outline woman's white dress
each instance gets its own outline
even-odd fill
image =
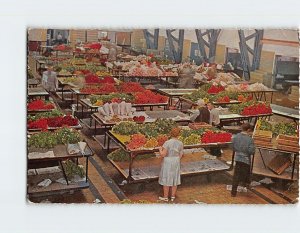
[[[166,141],[163,146],[167,151],[167,155],[163,158],[161,169],[159,176],[159,184],[165,186],[176,186],[181,184],[180,173],[180,157],[183,153],[183,143],[180,141],[176,139],[171,139],[167,141]]]

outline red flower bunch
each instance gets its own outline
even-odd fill
[[[227,96],[223,96],[225,97],[219,97],[217,101],[217,102],[222,103],[229,103],[230,102],[230,98]]]
[[[52,49],[54,50],[61,51],[70,50],[71,48],[70,47],[63,44],[56,46]]]
[[[80,70],[80,71],[83,75],[87,75],[88,74],[92,72],[89,70]]]
[[[129,82],[127,83],[122,83],[120,87],[120,91],[126,93],[139,92],[143,92],[145,90],[141,85],[140,83],[134,82]]]
[[[208,89],[207,93],[212,94],[216,94],[220,92],[225,90],[226,89],[222,86],[218,85],[219,86],[213,85]]]
[[[91,44],[86,44],[84,47],[86,48],[100,50],[100,49],[102,45],[99,43],[89,43]]]
[[[78,119],[74,118],[73,117],[69,115],[70,116],[66,116],[62,117],[62,116],[47,118],[42,118],[35,121],[29,121],[28,124],[28,128],[31,129],[46,129],[49,127],[53,127],[55,128],[65,126],[63,125],[70,126],[77,126],[78,124]]]
[[[265,103],[254,103],[256,104],[245,107],[241,113],[241,115],[257,115],[266,114],[270,114],[272,113],[272,109],[271,109],[270,105],[266,105]]]
[[[146,135],[140,134],[133,134],[131,137],[131,141],[127,144],[127,148],[131,150],[137,149],[141,147],[146,144],[147,140],[145,136]]]
[[[28,103],[27,107],[29,108],[27,109],[31,111],[36,110],[41,110],[54,109],[55,107],[53,103],[46,103],[45,101],[41,100],[35,100],[33,101],[29,103]]]
[[[29,121],[28,124],[28,128],[31,129],[40,129],[44,130],[47,129],[48,126],[47,119],[43,118],[44,119],[39,119],[35,121]]]
[[[90,73],[88,73],[85,77],[85,82],[88,83],[99,83],[100,81],[99,77],[97,75]]]
[[[96,87],[85,87],[80,89],[81,94],[82,93],[91,94],[105,94],[114,92],[118,92],[117,91],[116,87],[112,84],[108,83],[109,84],[104,84],[100,86]]]
[[[221,142],[219,143],[226,142],[230,142],[233,134],[225,132],[219,132],[207,131],[202,135],[201,140],[201,142],[204,143],[216,143]]]
[[[99,79],[99,83],[107,83],[114,84],[115,82],[114,78],[109,76],[105,76],[107,77],[101,78]]]
[[[141,123],[145,121],[145,116],[134,116],[133,119],[135,122],[140,122]]]
[[[237,100],[241,102],[247,102],[252,100],[254,98],[250,95],[245,96],[243,95],[239,95]]]
[[[135,99],[135,103],[138,104],[147,104],[166,103],[168,101],[168,97],[158,94],[156,94],[149,90],[145,90],[147,91],[135,93],[134,95]]]

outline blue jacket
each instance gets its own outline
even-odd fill
[[[238,133],[237,135],[233,137],[232,141],[233,145],[233,149],[235,152],[235,161],[237,161],[245,163],[250,165],[250,156],[254,154],[255,152],[255,147],[253,139],[248,135],[243,133]]]

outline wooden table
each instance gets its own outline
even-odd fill
[[[34,99],[38,98],[40,99],[44,98],[45,100],[49,100],[49,96],[50,96],[48,92],[43,88],[39,88],[39,87],[37,88],[28,88],[28,98],[30,99]]]
[[[181,97],[186,94],[190,94],[198,89],[160,89],[156,90],[156,91],[161,94],[169,97],[169,105],[172,105],[172,101],[174,98],[178,98]]]
[[[110,141],[113,140],[118,146],[124,150],[129,153],[129,158],[128,171],[124,172],[115,162],[109,159],[110,161],[129,183],[132,183],[156,179],[159,177],[157,171],[155,176],[152,171],[152,176],[144,176],[142,177],[134,176],[135,169],[133,168],[133,164],[134,160],[138,155],[150,153],[158,153],[158,148],[146,150],[145,149],[141,150],[137,150],[133,151],[127,150],[126,146],[120,141],[118,139],[112,132],[108,131],[107,133],[108,139],[108,151],[110,146]],[[227,165],[226,163],[220,160],[215,160],[219,167],[215,169],[213,168],[207,169],[201,170],[203,169],[198,169],[190,170],[188,167],[186,172],[181,172],[182,176],[183,175],[208,174],[209,173],[232,170],[232,166]],[[191,146],[185,145],[184,149],[211,148],[214,147],[218,147],[220,148],[225,147],[231,144],[231,142],[226,143],[216,143],[206,144],[190,145]],[[151,169],[151,165],[149,165],[147,170]],[[202,165],[198,164],[197,163],[198,167]],[[233,165],[233,160],[232,163]]]
[[[281,116],[294,120],[294,121],[298,126],[299,124],[299,110],[282,106],[277,105],[273,104],[270,104],[271,108],[272,108],[272,112],[277,115]]]
[[[179,109],[182,109],[182,102],[183,102],[187,103],[191,105],[191,107],[195,107],[199,105],[191,100],[187,99],[183,97],[179,97],[179,100],[177,105]],[[240,104],[241,102],[237,100],[230,100],[230,102],[215,102],[214,100],[213,104],[219,106],[225,106],[233,104]]]
[[[273,114],[269,114],[251,115],[247,115],[247,116],[236,114],[230,112],[225,110],[226,111],[220,111],[220,116],[219,114],[220,122],[220,126],[223,126],[228,123],[239,122],[247,120],[249,122],[253,119],[255,120],[254,125],[255,125],[258,118],[266,118],[271,116]],[[187,112],[191,113],[194,113],[199,110],[190,110]]]
[[[34,78],[30,79],[28,79],[27,82],[28,88],[36,88],[39,83],[39,80]]]
[[[276,178],[290,180],[298,180],[299,170],[299,165],[297,171],[297,175],[295,178],[294,176],[296,168],[297,158],[299,157],[299,153],[278,149],[277,150],[276,144],[272,144],[275,145],[272,147],[256,145],[256,149],[258,150],[260,157],[259,157],[255,159],[255,154],[252,159],[251,168],[251,173],[260,175],[264,175],[264,176]],[[292,170],[290,174],[287,173],[289,172],[284,172],[280,175],[278,175],[273,172],[267,167],[266,162],[264,157],[268,156],[270,152],[275,154],[280,153],[282,153],[287,155],[292,155],[293,157]],[[264,153],[265,150],[268,153]]]
[[[145,121],[142,123],[150,123],[154,122],[158,119],[172,119],[176,122],[181,123],[187,123],[191,122],[189,116],[179,111],[175,110],[166,110],[162,111],[153,111],[137,112],[133,115],[140,116],[142,116],[141,115],[145,117]],[[106,144],[106,132],[112,128],[117,122],[106,121],[104,116],[97,112],[92,114],[92,119],[94,119],[95,120],[94,137],[97,142],[103,147],[101,148],[107,149]],[[99,124],[104,131],[104,135],[102,136],[97,136],[96,138],[96,134],[97,124]],[[127,118],[129,117],[124,117]]]
[[[64,82],[65,79],[63,78],[58,78],[59,87],[60,85],[61,87],[61,98],[63,102],[65,100],[64,97],[65,88],[68,86],[73,87],[71,88],[75,88],[78,87],[74,84],[70,82]]]
[[[44,153],[48,151],[53,151],[53,156],[46,157],[39,154],[36,156],[28,156],[28,169],[33,169],[49,167],[49,163],[52,167],[56,162],[60,165],[62,172],[58,172],[53,174],[46,174],[28,175],[28,186],[27,193],[31,196],[39,196],[48,195],[52,193],[58,193],[62,191],[78,190],[89,187],[88,176],[88,158],[93,155],[94,152],[91,149],[87,143],[87,145],[83,155],[81,152],[72,155],[68,154],[66,145],[58,145],[53,148],[48,149],[32,148],[28,148],[28,152],[37,152]],[[76,183],[69,183],[65,170],[61,162],[70,159],[74,159],[78,162],[79,158],[86,158],[85,167],[86,174],[85,181],[81,181]],[[62,177],[66,180],[66,185],[57,183],[53,180],[49,186],[45,187],[38,187],[37,184],[47,178],[49,178],[49,176],[53,176],[55,180]]]

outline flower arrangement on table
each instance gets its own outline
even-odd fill
[[[167,103],[168,101],[168,97],[160,94],[155,93],[149,90],[145,90],[144,92],[138,92],[133,94],[134,98],[134,104],[152,104]]]
[[[67,143],[73,144],[77,143],[81,141],[80,133],[76,130],[70,129],[72,128],[63,127],[63,128],[53,131],[45,131],[41,132],[31,135],[28,139],[28,147],[37,148],[52,148],[57,145],[62,144],[69,144]]]
[[[267,114],[271,114],[272,112],[272,110],[269,104],[262,102],[249,101],[241,104],[235,104],[230,106],[229,110],[233,113],[239,114],[245,116],[253,116]]]
[[[114,84],[115,82],[114,78],[109,76],[101,77],[101,78],[95,74],[89,73],[86,75],[85,76],[85,82],[88,84],[102,84],[107,83]]]
[[[125,144],[128,150],[139,150],[148,149],[150,150],[162,145],[170,138],[170,134],[172,130],[177,130],[178,127],[174,121],[169,119],[158,119],[156,122],[150,123],[137,124],[133,122],[121,122],[113,127],[111,131],[118,140]],[[201,128],[196,130],[188,128],[180,128],[180,134],[179,139],[186,145],[197,145],[211,143],[226,143],[231,141],[232,134],[213,128]]]
[[[78,119],[77,119],[69,115],[65,116],[64,117],[62,112],[56,110],[51,112],[43,113],[36,114],[35,116],[29,116],[28,119],[27,125],[28,129],[33,130],[33,129],[40,130],[46,130],[50,128],[57,128],[65,126],[78,126]]]
[[[243,83],[241,84],[237,84],[229,85],[226,87],[226,91],[238,92],[249,91],[265,91],[270,89],[263,84],[261,83],[247,84]]]
[[[42,99],[37,99],[39,100],[34,100],[28,103],[27,106],[28,111],[33,111],[46,110],[50,110],[55,109],[55,106],[53,102],[41,100]]]
[[[115,85],[110,83],[104,83],[98,86],[90,87],[84,87],[79,89],[81,93],[88,94],[106,94],[115,92],[119,92],[118,91]]]

